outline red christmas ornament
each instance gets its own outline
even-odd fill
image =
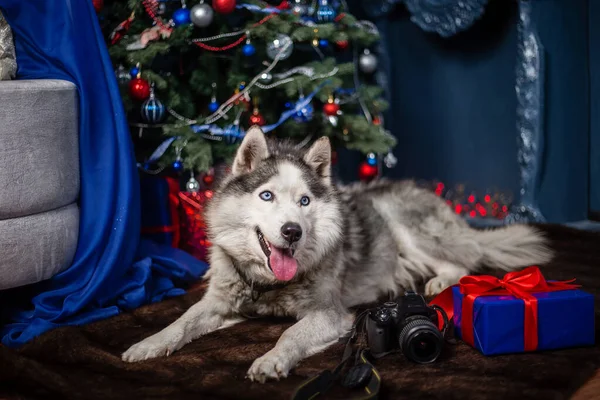
[[[249,121],[251,126],[254,125],[262,126],[265,125],[266,122],[264,118],[258,111],[259,110],[254,110],[253,114],[250,116]]]
[[[203,182],[206,186],[210,186],[214,181],[214,176],[211,174],[205,174],[202,178]]]
[[[129,87],[129,92],[131,97],[136,100],[141,101],[146,100],[150,95],[150,84],[145,80],[141,78],[135,78],[130,80]]]
[[[328,116],[332,116],[337,115],[338,110],[339,112],[340,107],[339,105],[333,102],[327,102],[323,107],[323,112]]]
[[[377,115],[375,118],[374,116],[372,123],[377,126],[381,124],[381,121],[379,117]]]
[[[92,0],[92,3],[96,11],[96,12],[100,12],[104,6],[104,0]]]
[[[236,0],[213,0],[212,4],[212,8],[217,12],[223,14],[228,14],[234,11],[236,7]]]
[[[358,174],[361,181],[368,181],[376,177],[377,173],[377,166],[373,166],[368,164],[367,162],[364,162],[360,165]]]
[[[347,40],[340,40],[335,43],[338,49],[343,51],[347,49],[349,45],[349,41]]]

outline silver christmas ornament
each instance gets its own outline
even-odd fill
[[[370,74],[376,71],[378,65],[378,61],[376,57],[366,48],[359,58],[359,66],[361,71],[367,74]]]
[[[119,65],[118,69],[115,72],[119,83],[125,83],[129,82],[131,78],[130,74],[125,68],[123,65]]]
[[[293,3],[291,7],[292,12],[301,16],[306,15],[307,15],[309,10],[309,6],[305,4],[304,0],[293,0]]]
[[[270,84],[273,78],[272,74],[267,72],[268,73],[263,73],[259,78],[259,82],[262,84]]]
[[[212,23],[214,15],[214,11],[208,4],[201,3],[192,7],[190,11],[190,18],[193,24],[198,27],[203,28],[208,26]]]
[[[276,38],[267,45],[267,54],[270,58],[274,60],[279,54],[280,60],[284,60],[288,58],[291,54],[293,49],[293,43],[292,39],[288,36],[284,34],[278,34]]]
[[[195,178],[192,172],[192,174],[186,184],[186,188],[187,192],[197,193],[198,192],[200,187],[199,183]]]
[[[392,152],[388,152],[383,161],[387,168],[394,168],[397,164],[397,159]]]

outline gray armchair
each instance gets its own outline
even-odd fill
[[[73,259],[77,245],[79,226],[79,210],[77,202],[79,194],[78,107],[76,86],[69,82],[53,80],[7,80],[0,83],[0,290],[35,283],[49,278],[66,269]]]

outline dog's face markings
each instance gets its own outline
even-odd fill
[[[238,150],[233,163],[232,175],[222,188],[212,216],[212,229],[216,234],[213,241],[227,250],[234,258],[244,260],[251,259],[267,268],[259,274],[286,281],[293,278],[298,271],[312,267],[315,260],[327,251],[328,241],[339,236],[334,233],[338,230],[339,212],[334,190],[331,185],[330,170],[331,151],[328,138],[320,138],[304,153],[280,142],[270,147],[259,127],[253,127],[248,132]],[[231,227],[232,221],[236,221],[236,228]]]
[[[278,164],[277,173],[252,193],[252,207],[261,213],[261,217],[256,222],[258,227],[265,235],[269,242],[279,247],[287,247],[300,248],[304,243],[311,228],[310,213],[311,209],[318,206],[319,197],[315,197],[303,178],[302,171],[291,163],[283,161]],[[299,228],[299,234],[294,235],[288,234],[282,229],[285,224],[296,224]]]
[[[258,243],[266,258],[265,262],[279,280],[289,280],[295,276],[298,268],[298,259],[311,235],[314,222],[311,217],[311,208],[317,206],[318,199],[315,199],[312,193],[302,177],[302,171],[291,163],[284,161],[278,162],[277,173],[253,191],[247,205],[251,208]]]

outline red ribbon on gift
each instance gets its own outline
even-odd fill
[[[546,281],[538,267],[532,266],[519,271],[507,273],[502,279],[492,276],[483,275],[479,276],[466,276],[460,279],[458,285],[460,292],[464,295],[462,303],[462,325],[461,329],[463,341],[474,347],[473,309],[475,300],[481,296],[495,296],[510,295],[523,300],[525,305],[524,320],[524,351],[533,351],[537,349],[538,343],[538,306],[537,299],[532,293],[550,292],[575,289],[581,286],[572,284],[575,279],[567,281]],[[452,287],[448,287],[429,303],[443,308],[450,320],[454,315]]]

